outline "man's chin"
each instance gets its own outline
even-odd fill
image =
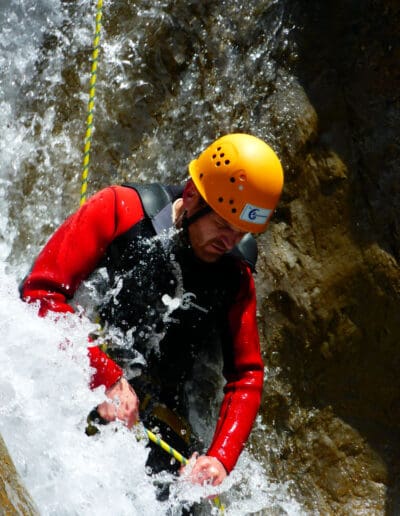
[[[195,251],[195,255],[202,261],[206,263],[215,263],[226,253],[214,250],[201,250]]]

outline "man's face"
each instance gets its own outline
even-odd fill
[[[206,262],[211,263],[216,261],[224,254],[230,251],[234,246],[238,244],[243,237],[245,233],[232,226],[221,217],[214,212],[210,212],[192,223],[188,228],[190,241],[194,252],[198,258]]]
[[[231,225],[216,213],[212,211],[190,224],[188,229],[190,241],[195,254],[200,259],[206,262],[211,263],[216,261],[224,254],[230,251],[241,240],[245,233]],[[203,208],[202,199],[193,182],[189,180],[185,188],[183,195],[183,209],[186,211],[189,218]]]

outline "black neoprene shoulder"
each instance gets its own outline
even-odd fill
[[[166,229],[170,223],[170,212],[167,207],[173,203],[177,199],[182,196],[184,186],[163,185],[159,183],[140,184],[134,183],[126,183],[121,186],[131,187],[137,191],[141,200],[145,214],[150,218],[157,232],[162,229]],[[248,232],[229,254],[237,257],[245,261],[249,266],[253,272],[255,272],[258,253],[257,243],[254,237]],[[167,217],[162,217],[164,212]]]

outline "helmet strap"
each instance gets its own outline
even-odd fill
[[[186,210],[183,215],[182,226],[185,230],[186,229],[192,224],[200,218],[206,215],[212,211],[212,209],[209,205],[205,205],[205,206],[201,208],[188,218]]]

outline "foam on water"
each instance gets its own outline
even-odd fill
[[[119,424],[106,426],[100,435],[88,438],[85,433],[86,417],[90,410],[104,399],[104,388],[92,391],[88,388],[89,370],[86,348],[87,333],[94,327],[90,322],[76,315],[69,315],[57,321],[37,318],[36,307],[27,305],[18,299],[16,282],[2,271],[0,275],[0,324],[2,339],[0,350],[2,369],[0,381],[0,430],[19,471],[42,514],[135,514],[147,513],[149,502],[154,512],[157,505],[153,488],[145,470],[146,457],[145,440],[137,441],[134,434]]]
[[[95,326],[83,317],[68,315],[55,322],[52,318],[42,319],[37,317],[35,306],[26,304],[18,299],[16,280],[4,272],[4,267],[0,273],[0,330],[2,337],[0,352],[1,373],[0,380],[0,430],[23,481],[42,514],[51,515],[167,514],[167,510],[176,510],[184,502],[198,502],[208,495],[220,492],[227,506],[227,514],[240,515],[257,511],[267,507],[280,507],[288,514],[296,514],[296,504],[286,496],[286,487],[269,481],[260,465],[244,452],[236,469],[221,488],[215,489],[192,486],[183,480],[173,486],[170,502],[161,503],[156,500],[155,489],[151,479],[146,473],[145,463],[147,456],[146,439],[137,440],[134,433],[117,423],[105,427],[100,434],[89,438],[85,433],[86,417],[92,408],[104,399],[104,389],[89,390],[88,383],[90,372],[86,352],[86,337]],[[206,501],[203,508],[204,514],[215,509]]]

